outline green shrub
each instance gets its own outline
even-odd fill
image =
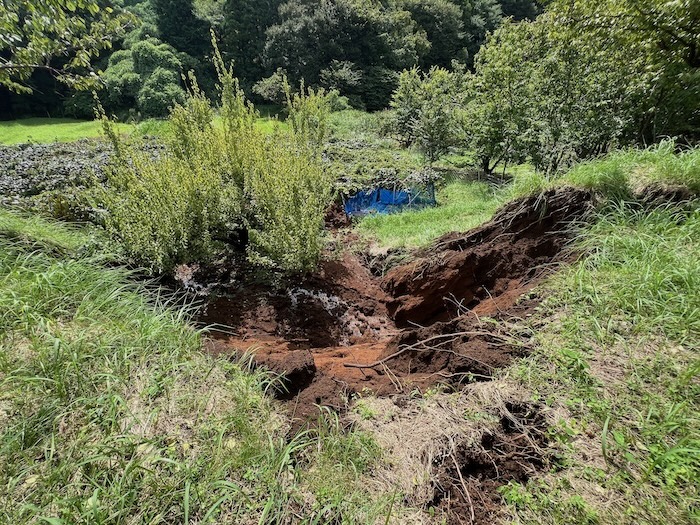
[[[314,90],[310,87],[306,93],[303,82],[300,92],[291,94],[288,85],[286,94],[288,113],[288,121],[291,125],[296,137],[302,141],[318,147],[322,145],[327,133],[327,123],[331,108],[330,98],[324,89]]]
[[[405,144],[415,144],[429,163],[433,163],[446,153],[459,137],[460,108],[464,97],[460,84],[461,71],[451,72],[441,68],[433,67],[429,72],[421,76],[416,68],[402,73],[399,79],[399,85],[393,96],[391,105],[395,110],[395,122],[396,130]]]
[[[127,254],[138,264],[154,272],[166,271],[179,263],[209,260],[218,250],[214,237],[227,231],[239,216],[240,204],[234,191],[222,182],[221,174],[204,166],[194,167],[183,162],[170,152],[165,152],[156,160],[132,145],[122,144],[119,156],[107,169],[108,187],[97,190],[98,203],[107,211],[104,221],[105,228],[118,239]]]
[[[253,92],[261,97],[265,100],[273,103],[274,104],[283,104],[286,99],[286,92],[287,76],[286,71],[282,68],[277,68],[277,70],[268,77],[262,79],[255,83],[252,88]]]
[[[185,93],[181,85],[180,75],[184,68],[182,62],[174,49],[154,38],[150,38],[133,45],[131,49],[117,51],[110,57],[108,66],[102,76],[106,88],[102,96],[103,102],[109,111],[115,111],[124,108],[134,108],[144,116],[151,117],[162,117],[168,114],[168,110],[176,103],[184,103]]]
[[[412,144],[415,138],[414,133],[413,124],[418,118],[421,103],[420,90],[421,81],[419,72],[417,68],[412,68],[401,73],[399,80],[398,86],[392,97],[391,107],[395,110],[394,115],[395,130],[401,138],[402,142],[406,145]]]
[[[217,52],[214,58],[219,80],[221,124],[214,124],[215,109],[191,76],[192,87],[183,104],[176,103],[170,114],[168,140],[164,152],[154,158],[123,142],[105,118],[105,129],[117,152],[114,162],[108,170],[108,187],[98,191],[98,203],[106,210],[105,227],[124,247],[135,262],[157,272],[168,271],[177,263],[209,260],[221,248],[219,239],[227,239],[232,230],[244,229],[249,232],[248,256],[253,263],[290,272],[310,270],[319,260],[323,242],[323,220],[325,208],[330,201],[332,184],[321,163],[320,146],[325,136],[330,103],[326,93],[311,90],[288,96],[291,126],[288,131],[279,130],[269,137],[255,125],[259,114],[245,98],[238,81]],[[167,80],[166,70],[160,76]]]
[[[179,80],[176,73],[159,67],[155,69],[145,82],[138,94],[137,101],[143,116],[150,117],[156,117],[167,113],[169,108],[176,103],[183,103],[185,98],[185,92],[180,86]]]
[[[246,193],[253,204],[249,224],[250,243],[248,251],[252,261],[265,266],[276,267],[289,271],[312,270],[318,262],[323,245],[324,212],[331,199],[332,180],[322,168],[318,151],[314,144],[302,144],[287,137],[277,135],[274,139],[265,141],[259,157],[246,173]]]

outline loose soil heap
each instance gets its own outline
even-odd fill
[[[561,188],[509,203],[489,222],[465,234],[449,234],[437,240],[431,248],[419,253],[413,261],[393,269],[383,278],[373,276],[356,255],[346,252],[341,258],[324,262],[319,272],[292,287],[236,278],[223,294],[209,302],[200,321],[214,327],[209,347],[213,353],[253,354],[254,362],[280,374],[279,398],[288,401],[294,417],[300,422],[316,415],[318,405],[343,408],[349,395],[368,390],[379,396],[425,388],[438,383],[456,383],[490,379],[494,371],[526,351],[526,338],[514,335],[513,324],[535,305],[519,299],[532,289],[553,264],[564,259],[572,222],[584,220],[592,205],[590,192],[571,188]],[[496,322],[482,320],[487,316]]]

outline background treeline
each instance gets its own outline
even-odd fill
[[[106,110],[122,117],[165,117],[173,101],[184,101],[183,73],[193,70],[205,92],[214,95],[214,72],[211,66],[211,30],[216,34],[225,59],[234,61],[237,75],[247,93],[260,101],[275,101],[281,92],[281,74],[286,73],[290,83],[295,86],[303,79],[307,85],[338,89],[354,107],[376,111],[387,106],[402,70],[416,66],[427,69],[433,66],[451,68],[454,60],[472,67],[476,55],[488,34],[510,17],[515,20],[534,19],[542,10],[537,0],[398,0],[387,2],[376,0],[123,0],[121,7],[136,15],[137,19],[129,33],[92,66],[101,72],[105,87],[99,95]],[[37,72],[31,79],[32,95],[17,95],[4,90],[0,91],[0,118],[17,118],[25,116],[62,116],[89,118],[93,116],[93,100],[91,94],[75,92],[56,82],[47,72]]]
[[[534,21],[505,21],[491,34],[476,56],[473,71],[435,67],[423,73],[415,69],[403,72],[393,99],[395,129],[402,141],[420,149],[431,163],[456,145],[474,153],[476,163],[485,173],[529,161],[541,173],[552,174],[566,169],[578,161],[597,156],[621,146],[653,143],[672,135],[682,144],[695,143],[700,136],[700,3],[689,0],[676,2],[624,0],[553,0]]]

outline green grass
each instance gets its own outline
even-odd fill
[[[517,366],[518,376],[539,401],[551,405],[560,418],[555,434],[562,445],[561,463],[567,467],[545,482],[535,481],[524,487],[512,485],[503,491],[519,523],[686,524],[700,520],[700,494],[697,483],[700,474],[700,374],[700,202],[683,205],[665,205],[651,209],[623,202],[607,208],[596,223],[581,232],[578,245],[586,254],[581,261],[559,274],[548,286],[550,296],[536,326],[537,348],[534,356]]]
[[[455,181],[447,184],[436,192],[437,207],[388,215],[380,215],[363,218],[358,225],[359,231],[366,237],[383,246],[412,248],[425,246],[441,235],[453,231],[466,231],[490,219],[494,212],[504,202],[500,193],[487,183],[472,181]]]
[[[7,240],[13,239],[29,243],[33,243],[47,250],[57,249],[62,251],[75,252],[91,243],[91,236],[87,233],[87,229],[80,229],[66,225],[59,228],[51,226],[47,221],[36,215],[21,214],[0,208],[0,231]]]
[[[562,176],[547,177],[539,173],[525,169],[513,173],[513,184],[511,193],[513,197],[527,195],[550,188],[565,185],[571,185],[592,190],[604,196],[617,200],[628,199],[644,187],[654,183],[683,186],[695,193],[700,193],[700,148],[686,149],[677,154],[675,144],[669,140],[646,149],[626,149],[613,152],[600,159],[583,162],[578,165]]]
[[[500,189],[495,189],[486,183],[457,181],[451,182],[440,189],[437,196],[438,207],[390,215],[368,217],[360,221],[358,229],[363,235],[381,246],[414,248],[425,246],[442,234],[452,231],[465,231],[479,225],[490,218],[499,206],[511,199],[538,193],[551,188],[568,185],[590,189],[606,199],[617,202],[632,199],[641,190],[651,184],[676,185],[688,188],[691,192],[700,193],[700,149],[696,148],[676,153],[672,142],[668,141],[645,150],[631,149],[614,152],[601,159],[581,163],[564,175],[551,178],[536,172],[527,164],[510,168],[507,173],[513,179],[510,184]],[[458,165],[463,157],[452,155],[443,161],[444,165]]]
[[[97,121],[85,121],[63,118],[29,118],[17,120],[0,122],[0,144],[13,144],[31,142],[39,143],[62,142],[68,142],[86,138],[91,138],[100,136],[102,132],[101,122]],[[127,132],[133,127],[126,124],[119,124],[119,132]]]
[[[307,523],[371,523],[386,512],[386,500],[369,495],[364,478],[380,451],[365,434],[342,432],[336,417],[324,416],[318,430],[286,439],[287,421],[265,394],[272,380],[264,371],[251,371],[245,363],[209,358],[200,349],[203,335],[188,324],[188,310],[168,305],[167,295],[148,285],[134,283],[126,270],[102,266],[103,257],[80,249],[91,240],[80,231],[35,218],[31,219],[0,213],[0,523],[102,524],[239,523],[284,523],[294,519]]]
[[[0,121],[0,144],[8,145],[31,142],[36,143],[69,142],[86,138],[93,138],[102,136],[102,125],[100,121],[88,121],[63,118],[28,118],[10,121]],[[125,134],[137,133],[137,135],[164,136],[169,133],[169,124],[167,120],[149,119],[137,124],[117,123],[117,132]],[[267,133],[272,133],[277,125],[284,127],[286,124],[277,120],[274,116],[261,116],[257,123],[260,128]]]

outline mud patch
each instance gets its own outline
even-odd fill
[[[521,296],[537,284],[549,265],[559,260],[570,235],[570,222],[583,219],[591,206],[591,194],[582,190],[563,188],[508,204],[488,223],[465,234],[447,234],[413,261],[393,268],[383,280],[375,275],[376,269],[360,256],[346,251],[342,257],[324,262],[318,273],[291,284],[256,281],[243,274],[232,276],[220,295],[209,301],[200,320],[213,328],[214,339],[208,346],[210,352],[240,354],[252,351],[256,363],[277,373],[282,380],[276,395],[290,404],[290,412],[300,421],[316,418],[318,404],[344,409],[351,394],[368,391],[379,396],[422,390],[439,383],[455,386],[492,379],[494,372],[528,351],[529,332],[522,330],[520,320],[530,315],[537,301],[523,301]],[[350,244],[351,236],[340,243]]]
[[[232,343],[237,342],[267,346],[276,342],[286,349],[306,349],[350,346],[387,337],[396,331],[385,307],[387,297],[366,269],[362,267],[358,259],[350,254],[345,254],[343,258],[324,262],[319,272],[300,283],[278,283],[254,281],[244,278],[223,290],[222,294],[211,299],[203,310],[199,321],[213,327],[214,333],[219,339],[226,338]]]

